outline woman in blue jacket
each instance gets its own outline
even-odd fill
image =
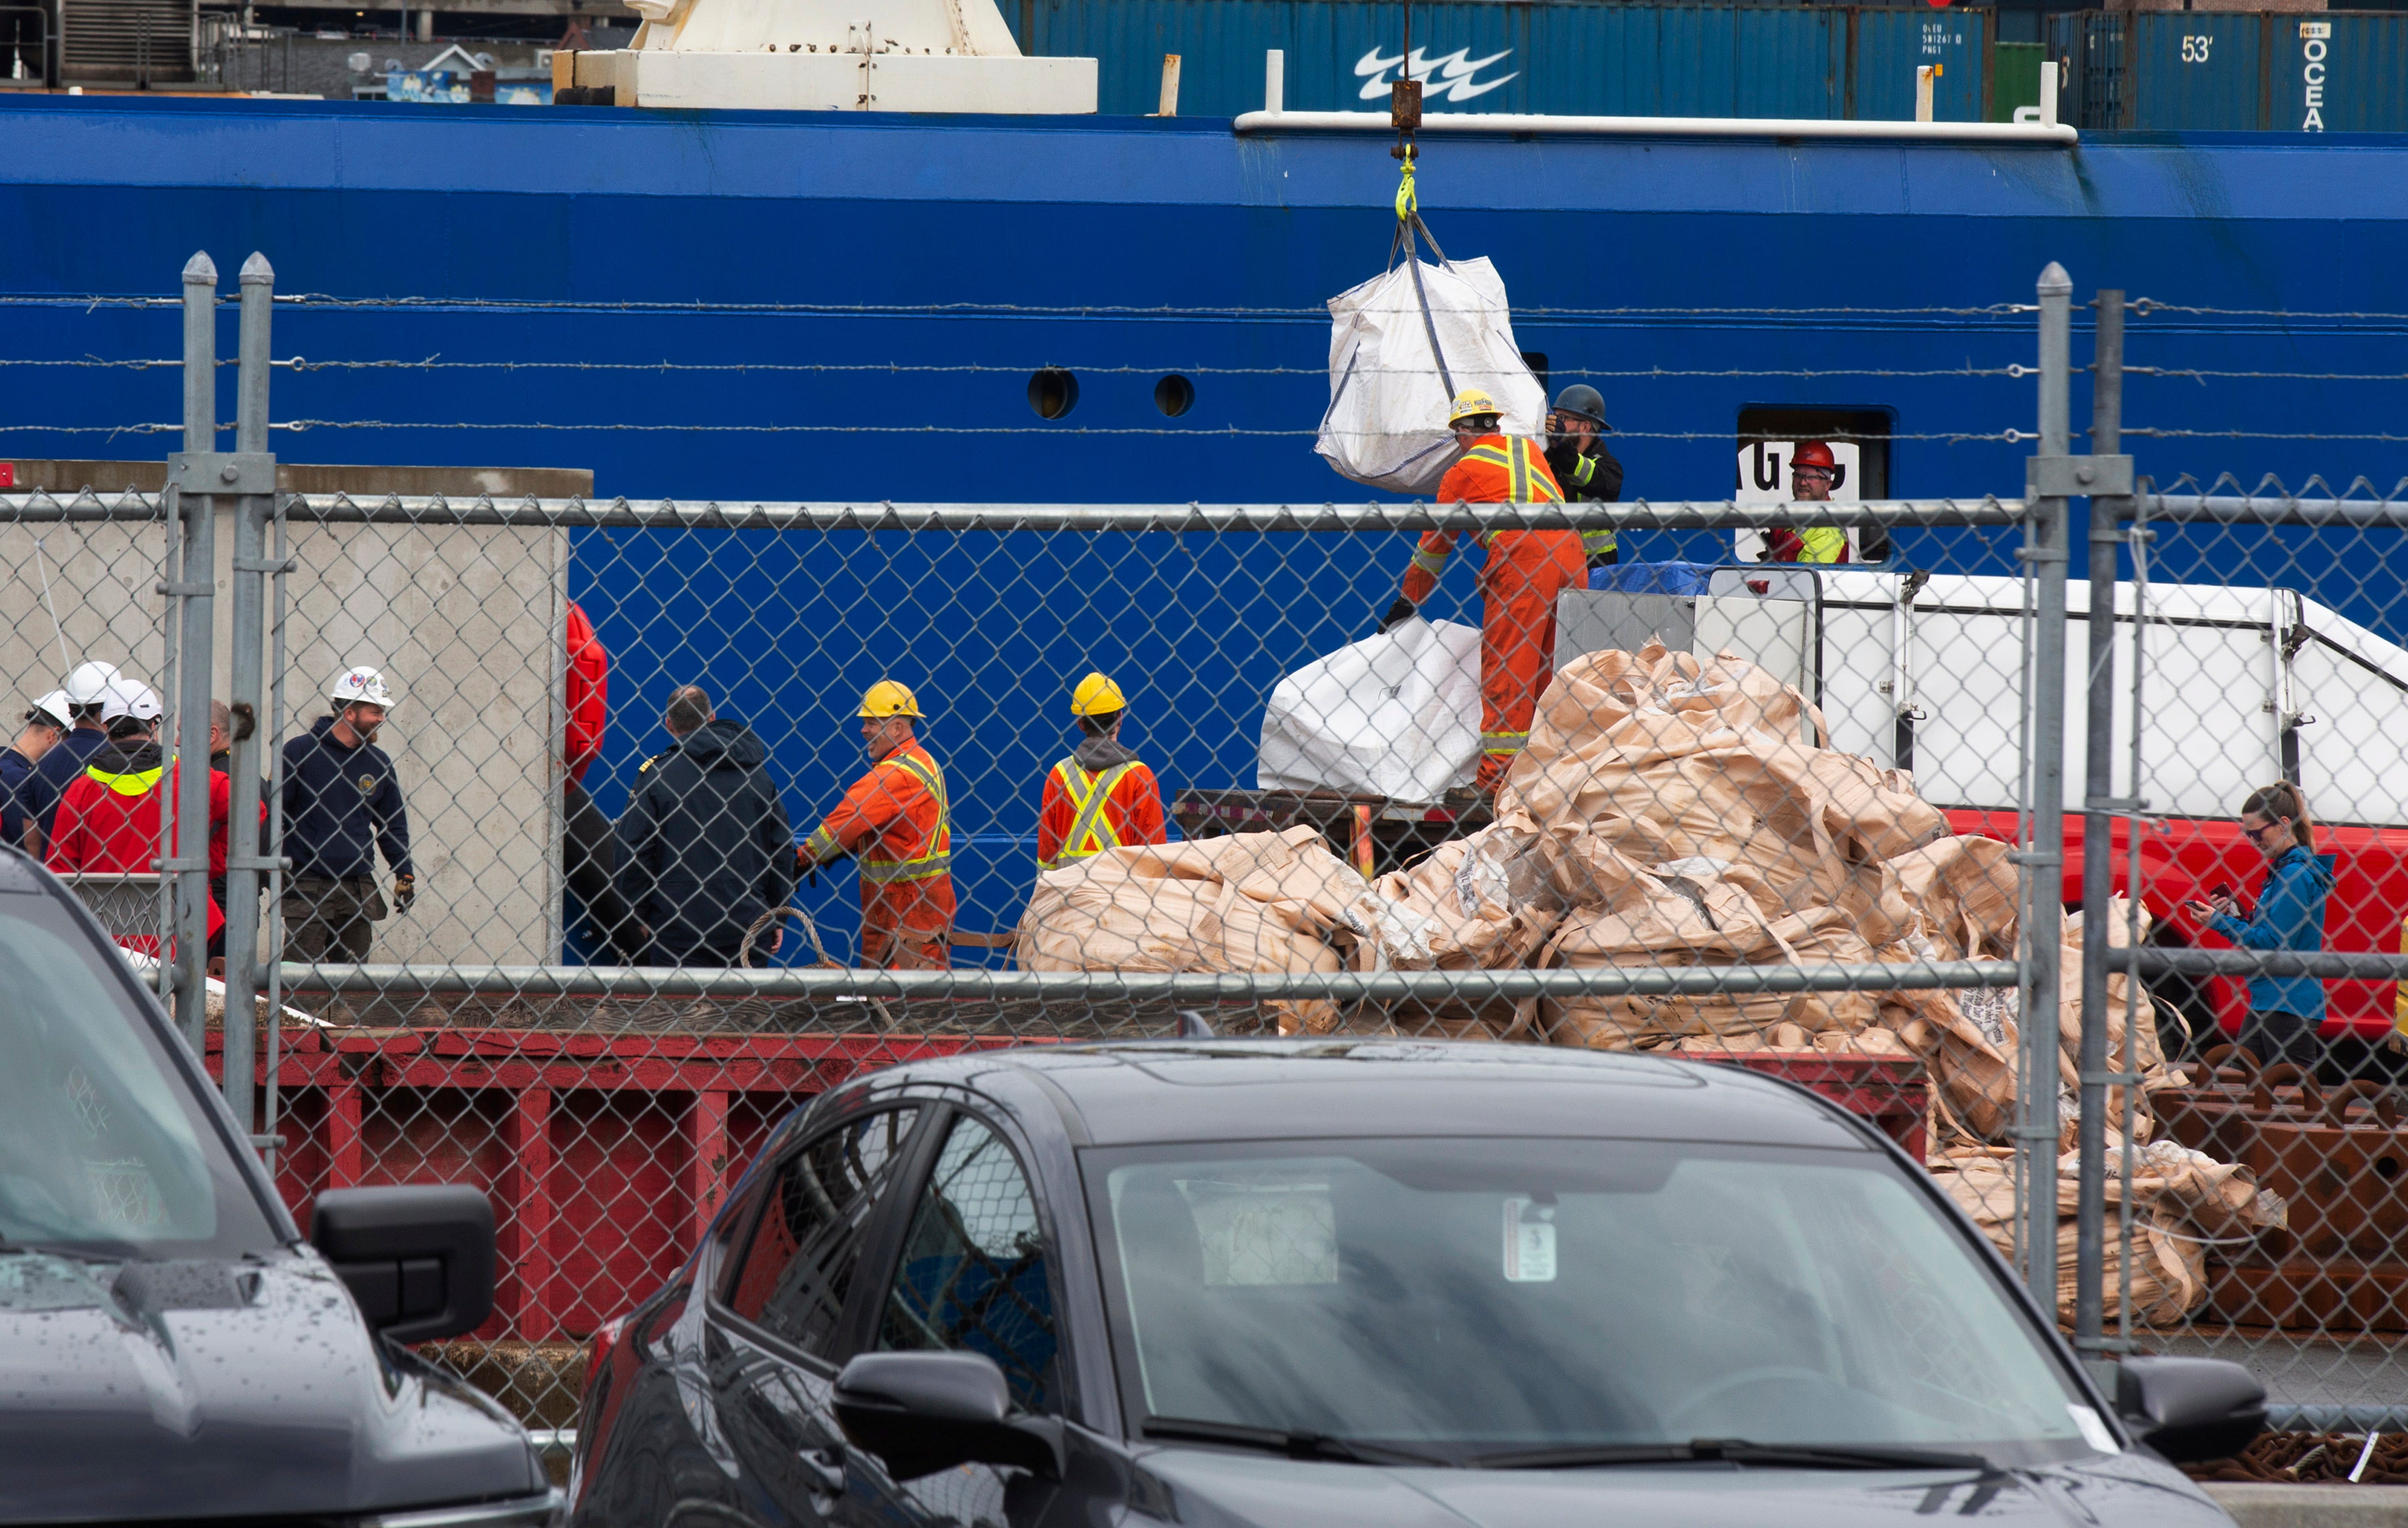
[[[2208,928],[2239,948],[2262,950],[2321,951],[2328,897],[2334,882],[2333,856],[2315,853],[2315,828],[2301,791],[2287,781],[2253,791],[2243,806],[2239,826],[2270,863],[2270,873],[2258,894],[2255,917],[2244,918],[2229,891],[2188,906]],[[2322,1055],[2317,1033],[2325,1013],[2324,984],[2316,978],[2258,976],[2248,981],[2250,1011],[2240,1039],[2266,1064],[2286,1061],[2313,1070]]]

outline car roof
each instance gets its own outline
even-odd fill
[[[1014,1100],[1025,1117],[1031,1089],[1002,1086],[1004,1073],[1037,1081],[1075,1145],[1121,1146],[1192,1141],[1414,1135],[1640,1137],[1871,1150],[1868,1135],[1834,1106],[1793,1087],[1732,1066],[1538,1045],[1327,1036],[1289,1040],[1211,1039],[1033,1046],[914,1063],[880,1076],[884,1086],[947,1082]]]

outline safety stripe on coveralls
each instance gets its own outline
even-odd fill
[[[1137,766],[1133,760],[1113,766],[1099,777],[1090,775],[1072,759],[1062,760],[1056,767],[1074,812],[1074,821],[1054,859],[1040,862],[1040,869],[1055,869],[1066,862],[1092,857],[1108,848],[1122,847],[1115,829],[1102,814],[1116,785]],[[1081,795],[1078,780],[1086,779],[1091,787],[1085,795]],[[1095,847],[1079,847],[1092,841]]]
[[[1518,437],[1511,437],[1509,451],[1487,446],[1475,447],[1466,451],[1463,460],[1475,460],[1508,470],[1511,503],[1563,503],[1560,493],[1555,490],[1549,478],[1536,472],[1531,465],[1532,445]],[[1445,550],[1433,552],[1417,548],[1410,562],[1435,577],[1441,576],[1453,550],[1451,545]],[[1479,533],[1478,539],[1484,549],[1489,548],[1495,530]],[[1612,550],[1612,531],[1602,532],[1606,539],[1602,550]],[[1590,550],[1589,533],[1584,533],[1584,550]]]
[[[944,846],[906,861],[859,860],[859,873],[866,882],[888,884],[924,879],[951,873],[949,805],[940,772],[933,774],[912,758],[897,755],[884,761],[907,769],[927,788],[939,805],[938,820],[930,834],[930,844]]]

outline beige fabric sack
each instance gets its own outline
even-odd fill
[[[1392,968],[1451,970],[1516,968],[1528,964],[1555,925],[1565,900],[1555,887],[1554,842],[1511,824],[1494,823],[1464,838],[1445,842],[1411,866],[1375,879],[1369,894],[1419,920],[1426,939],[1420,950],[1398,950],[1392,942],[1367,941],[1364,948],[1385,957],[1377,964]]]
[[[1363,890],[1361,878],[1327,850],[1313,828],[1301,826],[1277,834],[1243,834],[1168,845],[1116,849],[1040,875],[1017,931],[1014,953],[1025,970],[1158,972],[1339,972],[1344,964],[1328,937],[1347,923],[1347,909]],[[1332,1004],[1272,1004],[1283,1028],[1327,1029],[1337,1019]]]

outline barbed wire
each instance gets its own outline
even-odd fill
[[[278,293],[273,300],[280,307],[337,309],[422,308],[539,312],[787,314],[849,316],[1193,318],[1232,317],[1326,320],[1328,307],[1250,307],[1240,305],[1040,305],[979,302],[824,304],[644,299],[592,300],[411,295],[350,297],[320,293]],[[2000,303],[1975,306],[1863,307],[1561,307],[1526,306],[1515,308],[1517,317],[1551,319],[1804,317],[1865,318],[2007,318],[2037,311],[2031,303]],[[0,306],[147,308],[180,308],[180,295],[0,293]],[[218,307],[237,307],[238,295],[219,293]]]
[[[2361,382],[2408,381],[2408,373],[2351,373],[2220,370],[2197,368],[2149,367],[2126,366],[2123,370],[2125,377],[2143,376],[2181,378],[2318,380]]]
[[[2145,316],[2156,313],[2175,313],[2197,316],[2252,318],[2319,321],[2358,321],[2390,322],[2408,322],[2408,313],[2345,310],[2318,311],[2272,308],[2228,308],[2200,305],[2175,304],[2157,299],[2144,297],[2132,300],[2126,305],[2126,311]]]
[[[1148,364],[1065,363],[738,362],[619,362],[579,360],[446,361],[438,352],[418,359],[314,360],[299,355],[270,360],[273,367],[298,372],[332,370],[418,370],[542,371],[946,375],[960,374],[1024,375],[1043,370],[1068,370],[1081,375],[1274,376],[1326,377],[1323,364],[1238,366],[1172,363]],[[1562,375],[1629,380],[1697,378],[1948,378],[2026,379],[2037,375],[2037,365],[2022,363],[1978,367],[1969,364],[1951,367],[1648,367],[1565,369]],[[2408,382],[2408,371],[2388,373],[2249,370],[2126,365],[2124,375],[2182,379],[2305,380],[2352,382]],[[128,369],[181,368],[182,361],[171,358],[107,358],[88,355],[78,358],[0,357],[0,367],[69,367]],[[1420,374],[1421,366],[1357,367],[1360,374]],[[222,368],[237,367],[239,358],[220,357],[214,364]]]
[[[1082,304],[1049,305],[963,301],[933,304],[730,302],[722,300],[513,298],[432,295],[350,296],[323,293],[278,293],[273,299],[280,307],[339,309],[409,308],[515,311],[768,314],[1183,318],[1327,318],[1326,305],[1299,306]],[[2038,312],[2032,303],[2004,302],[1979,305],[1867,306],[1646,306],[1590,307],[1517,306],[1515,316],[1539,319],[1814,317],[1834,318],[2013,318]],[[2126,313],[2145,318],[2157,314],[2318,322],[2342,321],[2408,322],[2408,312],[2226,307],[2143,297],[2127,302]],[[0,306],[147,308],[180,308],[179,295],[123,294],[0,293]],[[214,298],[219,307],[237,307],[239,294],[221,293]]]
[[[966,425],[947,422],[912,425],[820,423],[789,424],[509,421],[414,421],[306,419],[270,422],[269,430],[299,433],[315,430],[478,431],[785,434],[961,435],[966,436],[1032,435],[1051,436],[1318,438],[1320,429],[1226,426],[1084,426],[1045,422],[1019,425]],[[150,435],[182,432],[181,422],[148,422],[120,425],[0,424],[0,436],[13,432],[75,435]],[[1879,436],[1882,440],[2014,443],[2037,439],[2037,433],[2009,428],[1991,432],[1898,432]],[[1616,429],[1617,439],[1729,441],[1739,438],[1729,431],[1655,431]],[[236,429],[234,422],[219,423],[220,432]]]
[[[2121,432],[2124,436],[2164,439],[2199,438],[2311,441],[2363,441],[2382,443],[2408,443],[2408,434],[2322,432],[2285,432],[2236,429],[2223,430],[2140,427],[2125,426]]]
[[[328,370],[426,370],[648,372],[685,373],[985,374],[1024,375],[1045,370],[1066,370],[1083,375],[1268,376],[1327,377],[1326,365],[1086,364],[1074,363],[1003,364],[733,362],[718,363],[545,360],[448,361],[437,353],[422,359],[313,360],[298,355],[270,361],[274,368],[302,372]],[[2036,365],[2014,363],[1993,367],[1882,368],[1851,366],[1817,368],[1688,368],[1567,369],[1562,375],[1620,379],[1867,377],[1921,378],[1946,377],[2023,378],[2036,375]],[[111,359],[88,356],[80,359],[0,358],[0,367],[181,368],[181,361],[170,359]],[[1355,367],[1360,375],[1420,375],[1425,366]],[[238,358],[218,358],[221,368],[238,366]]]

